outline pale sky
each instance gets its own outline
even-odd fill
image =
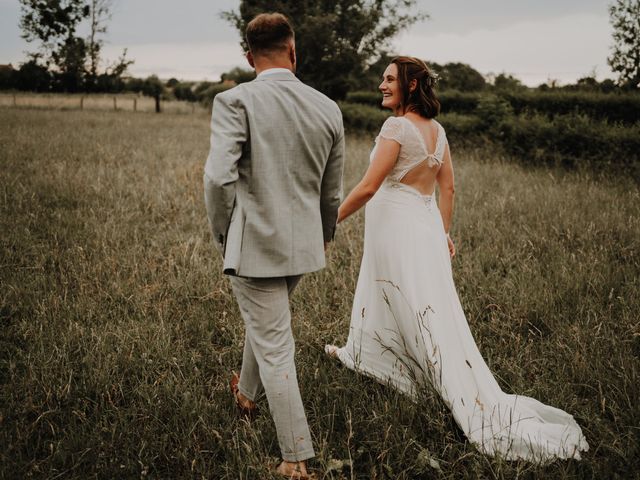
[[[612,41],[607,9],[609,1],[600,0],[485,0],[481,2],[469,0],[418,0],[418,9],[429,14],[430,19],[416,24],[392,40],[396,53],[417,56],[440,63],[455,62],[467,63],[484,74],[506,72],[533,86],[554,78],[566,84],[595,71],[598,79],[613,76],[606,62]],[[248,67],[242,55],[237,31],[218,16],[220,11],[239,8],[240,0],[137,0],[113,0],[112,19],[108,25],[104,55],[107,60],[115,61],[124,47],[128,48],[128,57],[136,61],[129,71],[133,76],[146,76],[154,73],[165,79],[172,77],[187,80],[218,80],[220,74],[236,66]],[[25,52],[37,49],[21,39],[19,27],[20,9],[18,0],[0,0],[0,64],[12,63],[15,67],[26,59]]]

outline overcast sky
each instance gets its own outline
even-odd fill
[[[416,24],[393,40],[396,53],[417,56],[440,63],[465,62],[484,74],[506,72],[533,86],[554,78],[566,84],[595,71],[599,79],[613,76],[605,61],[611,44],[611,28],[608,22],[608,1],[600,0],[465,0],[418,0],[418,9],[429,14],[430,19]],[[136,76],[145,76],[154,73],[163,78],[175,77],[192,80],[217,80],[220,74],[235,66],[246,66],[239,44],[239,36],[236,30],[219,17],[219,12],[238,8],[240,0],[113,0],[113,16],[106,35],[105,57],[113,62],[124,48],[128,48],[128,57],[136,61],[129,71]],[[21,39],[19,27],[20,9],[18,0],[0,0],[0,64],[12,63],[17,66],[26,59],[25,52],[37,49]]]

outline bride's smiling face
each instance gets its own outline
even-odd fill
[[[383,108],[388,108],[395,111],[400,106],[402,99],[402,95],[398,79],[398,69],[396,63],[391,63],[386,69],[384,73],[382,82],[379,86],[379,89],[383,95],[382,104]]]

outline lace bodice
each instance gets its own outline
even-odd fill
[[[382,126],[379,134],[375,140],[375,145],[370,156],[370,162],[374,157],[380,137],[398,142],[401,146],[397,161],[393,168],[386,178],[389,180],[399,182],[410,170],[426,160],[431,167],[442,164],[445,148],[447,141],[445,132],[443,127],[436,121],[438,131],[436,145],[433,152],[429,153],[421,133],[418,129],[411,121],[404,117],[392,117],[387,119]]]

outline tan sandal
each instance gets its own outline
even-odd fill
[[[256,417],[257,413],[257,407],[253,401],[254,407],[247,407],[241,403],[239,396],[240,393],[238,385],[239,383],[239,375],[234,371],[232,377],[230,381],[230,388],[239,413],[242,417],[248,420],[252,420]]]
[[[293,463],[289,462],[282,461],[274,470],[275,474],[287,479],[292,480],[318,480],[318,476],[314,473],[307,472],[303,474],[299,469],[299,465],[295,464],[294,470],[287,473],[286,463]]]

